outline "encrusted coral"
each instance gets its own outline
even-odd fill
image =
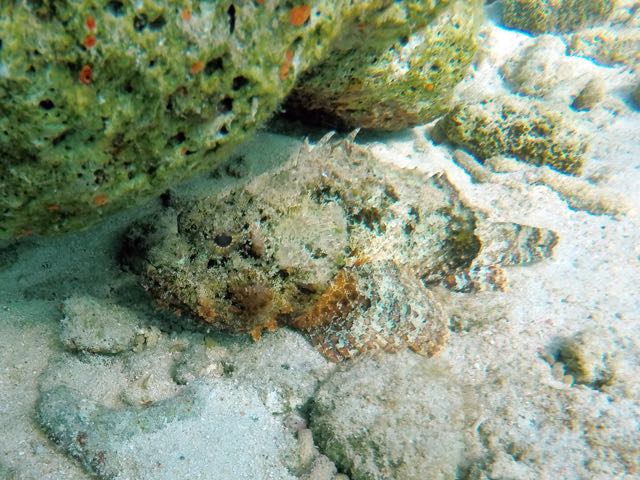
[[[493,224],[461,201],[453,185],[443,176],[430,177],[376,162],[367,151],[349,142],[330,143],[323,141],[312,149],[305,148],[283,165],[219,195],[175,202],[160,215],[134,224],[124,239],[122,261],[140,275],[143,285],[160,305],[194,316],[215,327],[232,332],[249,332],[257,340],[263,330],[288,325],[302,330],[325,356],[337,361],[363,351],[380,348],[393,351],[408,347],[428,356],[442,349],[448,334],[447,320],[429,287],[441,285],[460,291],[505,287],[506,280],[499,265],[530,263],[550,255],[558,237],[551,231],[507,223]]]
[[[336,48],[331,55],[304,75],[288,98],[285,107],[288,113],[306,118],[326,126],[349,129],[359,127],[387,130],[396,130],[431,120],[446,111],[453,88],[465,75],[476,51],[478,27],[482,18],[482,1],[457,0],[453,2],[439,2],[435,10],[429,2],[396,2],[397,15],[387,15],[376,21],[372,19],[363,20],[336,44]],[[398,28],[402,23],[398,19],[421,10],[430,21],[426,26],[412,31]],[[381,30],[389,33],[386,39]]]
[[[476,103],[462,103],[453,108],[437,125],[438,134],[443,135],[451,142],[466,148],[483,161],[497,155],[512,155],[525,162],[537,165],[546,165],[556,170],[571,174],[578,174],[582,171],[588,146],[583,136],[564,121],[560,113],[549,109],[538,103],[527,103],[511,95],[482,100]]]
[[[328,1],[295,4],[285,1],[232,1],[204,2],[155,0],[142,2],[59,1],[3,2],[0,11],[0,239],[83,228],[107,214],[165,189],[168,185],[221,162],[226,152],[268,119],[291,90],[300,74],[324,59],[331,62],[342,55],[329,53],[338,45],[375,45],[381,58],[355,56],[364,62],[359,74],[361,100],[370,95],[376,105],[378,84],[365,85],[370,73],[364,65],[384,61],[381,54],[403,39],[424,31],[435,17],[454,10],[449,2],[371,0],[366,2]],[[434,77],[428,89],[423,83],[412,98],[438,102],[447,96],[467,64],[474,47],[473,29],[463,27],[462,16],[456,22],[436,28],[425,52],[415,45],[421,34],[390,56],[427,68],[424,56],[441,59],[428,61],[448,74]],[[336,62],[331,81],[341,90],[344,64]],[[394,96],[401,105],[407,91],[404,86],[387,99],[390,106]],[[445,27],[452,31],[440,39],[440,31]]]
[[[503,5],[503,21],[505,25],[534,33],[553,32],[564,32],[573,30],[590,23],[605,19],[614,11],[615,0],[504,0]]]

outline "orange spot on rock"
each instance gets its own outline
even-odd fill
[[[264,0],[256,0],[256,3],[260,5],[263,5],[264,4]]]
[[[205,65],[203,61],[199,60],[191,65],[190,70],[191,75],[195,75],[199,73],[204,69]]]
[[[108,202],[108,198],[106,194],[98,194],[94,199],[94,204],[99,207],[102,206],[103,206]]]
[[[295,7],[291,9],[290,14],[289,20],[291,25],[296,26],[301,26],[309,19],[311,12],[311,7],[308,5],[301,5]]]
[[[433,91],[434,89],[434,85],[432,83],[429,83],[425,84],[425,90],[429,91]]]
[[[279,76],[280,80],[284,80],[287,78],[291,65],[294,56],[293,51],[289,49],[285,54],[285,58],[284,62],[280,65]]]
[[[87,85],[91,84],[92,80],[93,71],[91,66],[87,64],[83,66],[79,74],[79,81],[83,84]]]
[[[192,13],[190,9],[185,9],[181,11],[181,16],[182,20],[186,21],[190,21],[192,18]]]
[[[47,210],[50,212],[56,212],[60,211],[60,206],[56,204],[49,204],[51,205],[47,205]]]
[[[96,37],[93,35],[90,34],[86,36],[83,42],[83,43],[86,48],[90,48],[94,47],[97,41]]]
[[[96,22],[94,18],[95,17],[89,16],[86,19],[85,24],[86,28],[90,30],[94,30],[96,26]]]
[[[270,319],[265,322],[265,323],[258,325],[249,331],[252,340],[256,342],[260,340],[262,336],[262,332],[265,330],[271,332],[276,331],[278,326],[276,319]]]

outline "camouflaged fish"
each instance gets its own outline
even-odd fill
[[[285,164],[217,195],[176,202],[158,216],[134,224],[126,235],[122,258],[141,278],[142,285],[160,305],[196,317],[218,329],[234,333],[248,332],[257,340],[264,331],[287,325],[302,331],[325,357],[337,362],[373,348],[391,351],[407,348],[428,356],[439,352],[447,342],[448,320],[430,289],[437,284],[460,292],[504,288],[507,282],[501,266],[535,262],[550,256],[558,236],[549,230],[515,224],[488,222],[482,213],[465,204],[445,175],[430,176],[376,161],[367,150],[349,141],[332,142],[325,139],[312,148],[307,145]]]

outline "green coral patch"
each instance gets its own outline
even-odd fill
[[[536,103],[528,104],[514,98],[504,97],[486,100],[476,103],[465,103],[457,105],[437,124],[436,132],[445,136],[450,142],[468,149],[483,161],[497,155],[512,155],[525,162],[540,166],[545,165],[559,171],[571,174],[580,174],[583,168],[587,146],[584,138],[564,121],[559,113],[547,109]]]
[[[158,193],[168,185],[219,163],[225,149],[238,143],[268,118],[291,87],[298,73],[324,56],[337,27],[330,20],[337,16],[342,3],[326,2],[301,26],[291,25],[289,9],[279,4],[260,5],[256,2],[147,2],[137,5],[126,2],[86,2],[4,2],[0,10],[0,191],[0,238],[28,232],[47,233],[82,227],[104,214],[127,206],[135,199]],[[288,54],[293,60],[285,78],[280,72]]]
[[[614,11],[615,0],[505,0],[503,4],[503,22],[507,26],[535,33],[554,32],[565,32],[574,30],[585,25],[606,19]]]

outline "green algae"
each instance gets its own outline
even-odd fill
[[[446,137],[450,142],[468,149],[483,161],[497,155],[512,155],[522,161],[536,165],[545,165],[562,172],[572,174],[579,174],[583,168],[587,146],[585,139],[564,121],[560,113],[549,110],[537,103],[528,104],[514,98],[504,97],[486,100],[476,103],[463,103],[456,106],[437,124],[436,131]]]
[[[355,29],[349,30],[350,38],[341,40],[330,56],[303,76],[288,99],[285,108],[295,115],[303,115],[322,125],[346,129],[361,127],[385,130],[396,130],[428,121],[446,112],[453,88],[465,75],[477,49],[477,33],[482,13],[482,2],[475,1],[440,2],[434,9],[428,1],[419,7],[412,4],[404,8],[423,12],[429,23],[410,29],[406,23],[380,25],[363,21]],[[388,32],[386,37],[377,33],[382,29]],[[374,30],[379,41],[371,41]]]
[[[523,30],[534,33],[555,32],[568,32],[589,24],[606,19],[614,11],[615,0],[506,0],[503,4],[503,21],[506,26]]]
[[[297,74],[325,54],[337,28],[333,21],[343,3],[329,2],[319,5],[306,26],[292,26],[284,4],[262,6],[252,2],[149,2],[135,7],[125,2],[84,2],[5,2],[0,9],[1,48],[0,53],[0,166],[0,237],[31,233],[49,233],[82,227],[107,213],[130,205],[132,201],[160,192],[168,185],[219,163],[225,152],[266,121],[292,86]],[[289,49],[293,54],[293,65],[284,79],[279,72]]]
[[[368,84],[369,73],[399,60],[411,62],[411,69],[424,71],[407,75],[403,86],[386,97],[387,106],[396,95],[405,124],[425,121],[437,110],[463,73],[475,49],[476,12],[462,2],[392,2],[388,0],[316,2],[310,7],[282,2],[226,1],[222,2],[150,1],[138,4],[116,1],[6,2],[0,8],[0,185],[0,238],[60,232],[85,227],[109,213],[125,208],[201,171],[217,167],[231,149],[268,120],[294,86],[299,76],[313,66],[328,62],[315,70],[319,82],[331,79],[339,90],[343,85],[343,64],[334,62],[351,50],[352,58],[365,59],[359,70],[361,85],[355,110],[371,108],[382,129],[389,122],[375,112],[372,105],[380,103],[378,81]],[[413,87],[412,100],[424,99],[424,105],[411,112],[402,96]],[[405,39],[413,45],[427,34],[429,40],[409,52],[399,46]],[[377,126],[362,115],[353,117],[364,126]],[[357,47],[365,40],[371,49],[362,57]]]

